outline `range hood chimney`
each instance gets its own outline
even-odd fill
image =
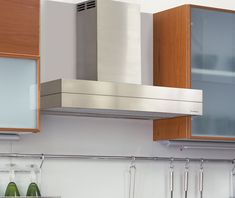
[[[93,80],[113,82],[130,83],[141,84],[141,24],[140,5],[131,3],[127,3],[109,0],[91,0],[84,2],[77,5],[77,79],[88,80]]]
[[[41,87],[41,108],[43,112],[49,114],[66,115],[117,118],[144,119],[150,119],[150,120],[183,116],[190,115],[202,115],[202,90],[183,89],[141,85],[141,26],[140,24],[141,18],[139,5],[109,0],[90,0],[76,5],[77,23],[77,80],[67,79],[60,79],[43,83]]]

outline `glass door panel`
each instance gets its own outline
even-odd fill
[[[36,129],[38,124],[37,122],[38,118],[38,93],[37,64],[37,60],[30,59],[14,58],[10,58],[0,57],[0,128],[13,128],[32,129]]]
[[[192,8],[192,88],[197,89],[202,89],[204,97],[203,96],[204,109],[203,116],[193,118],[192,127],[192,136],[235,137],[235,104],[234,106],[235,98],[235,15],[234,13],[198,8]]]

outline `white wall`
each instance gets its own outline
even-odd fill
[[[152,141],[152,121],[146,121],[105,119],[97,118],[61,117],[42,115],[42,129],[41,133],[34,135],[23,135],[20,142],[13,143],[13,152],[40,153],[89,154],[114,155],[164,156],[196,157],[203,158],[209,157],[230,158],[234,158],[233,151],[210,151],[202,150],[198,151],[186,150],[183,151],[167,148],[157,143]],[[78,197],[85,198],[127,198],[127,173],[130,162],[102,161],[91,161],[87,160],[73,161],[46,161],[43,168],[42,181],[42,191],[44,195],[58,195],[64,198]],[[42,62],[42,81],[58,78],[75,78],[75,55],[74,51],[75,47],[73,40],[74,36],[74,21],[70,21],[74,16],[70,12],[64,13],[58,9],[57,18],[53,19],[52,15],[57,13],[51,13],[47,1],[42,0],[42,42],[41,46]],[[168,188],[168,176],[169,164],[160,162],[137,162],[137,175],[136,198],[151,198],[156,197],[165,198],[169,197]],[[229,184],[229,176],[232,165],[228,164],[205,164],[205,198],[228,198],[230,189]],[[226,8],[235,9],[235,1],[208,0],[192,1],[177,0],[173,1],[159,0],[146,0],[142,2],[142,10],[150,12],[158,11],[181,4],[192,2],[199,4]],[[195,198],[199,197],[198,190],[197,174],[199,168],[199,164],[191,164],[190,175],[190,190],[189,197]],[[176,163],[176,186],[175,198],[182,198],[182,177],[184,164]],[[20,184],[21,193],[25,193],[26,184],[28,181],[28,176],[17,175],[17,180]],[[150,84],[152,79],[152,73],[144,70],[145,80],[145,84]],[[0,146],[2,152],[10,152],[11,148],[9,143],[3,142]],[[0,194],[3,193],[7,181],[7,174],[0,181]],[[24,163],[31,163],[30,159]],[[58,32],[52,34],[53,30]]]

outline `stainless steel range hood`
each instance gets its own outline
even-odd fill
[[[202,91],[198,90],[172,88],[141,85],[141,26],[140,21],[141,18],[139,5],[109,0],[90,0],[76,5],[77,27],[77,78],[80,80],[70,80],[60,79],[41,84],[41,108],[44,113],[63,115],[122,118],[141,119],[151,119],[169,118],[188,115],[202,115]]]
[[[61,79],[54,81],[43,83],[41,87],[41,104],[43,112],[48,114],[69,115],[81,116],[102,117],[124,118],[141,119],[153,119],[168,118],[187,115],[202,115],[202,91],[198,90],[183,89],[162,87],[140,85],[121,83],[104,82],[81,80],[69,80]]]

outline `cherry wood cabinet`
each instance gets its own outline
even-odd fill
[[[25,55],[31,56],[30,55],[34,56],[39,55],[39,7],[40,3],[39,0],[0,0],[0,26],[1,24],[0,33],[0,52],[3,53],[9,53],[9,54],[13,53]]]
[[[235,11],[192,5],[184,5],[154,14],[154,85],[184,88],[202,89],[203,93],[204,115],[200,117],[184,117],[154,121],[154,140],[185,140],[189,139],[194,140],[235,140],[235,105],[234,107],[235,96]]]
[[[40,128],[40,50],[39,42],[40,30],[40,0],[1,0],[0,3],[0,91],[1,95],[0,100],[0,131],[31,132],[38,132]]]

